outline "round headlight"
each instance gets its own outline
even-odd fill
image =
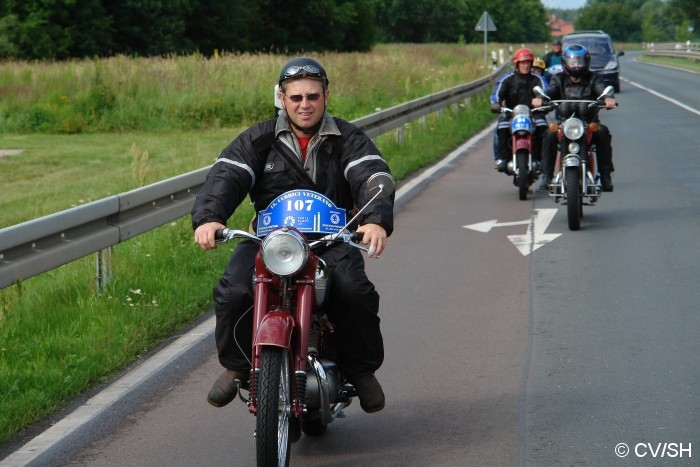
[[[525,115],[529,115],[530,113],[530,108],[526,105],[522,104],[516,105],[513,110],[513,114],[514,116]]]
[[[564,123],[563,128],[564,135],[571,140],[576,140],[582,137],[584,133],[584,127],[583,123],[580,119],[576,118],[570,118]]]
[[[571,142],[568,147],[570,155],[571,154],[578,154],[580,150],[580,148],[579,144],[575,142]]]
[[[288,276],[297,272],[304,266],[308,258],[309,253],[309,249],[308,245],[300,234],[296,231],[283,228],[272,232],[263,240],[262,247],[262,258],[266,267],[271,273],[282,276]]]

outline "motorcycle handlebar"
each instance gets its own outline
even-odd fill
[[[341,242],[348,243],[363,248],[358,245],[365,235],[361,232],[355,231],[339,234],[341,235],[331,234],[327,235],[317,240],[311,241],[310,244],[312,247],[324,242]],[[218,229],[215,233],[215,241],[218,243],[224,243],[233,238],[247,238],[259,241],[262,239],[248,232],[225,228],[223,229]]]
[[[599,109],[612,110],[607,108],[604,103],[598,100],[557,100],[555,101],[551,101],[542,106],[533,108],[531,112],[549,112],[563,103],[588,103],[590,108],[595,107]],[[620,106],[616,101],[615,106],[616,107]]]

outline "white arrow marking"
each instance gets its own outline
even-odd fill
[[[558,210],[556,209],[536,209],[534,214],[530,219],[522,221],[508,222],[500,223],[496,220],[492,220],[470,225],[462,226],[465,228],[482,232],[487,233],[494,227],[520,225],[527,224],[528,228],[525,235],[509,235],[507,237],[516,248],[525,256],[538,249],[547,243],[552,241],[561,235],[560,233],[550,234],[545,233],[546,229],[553,219]]]
[[[493,227],[508,226],[521,225],[530,224],[531,220],[500,223],[496,219],[487,221],[475,224],[462,226],[466,228],[486,233],[488,233]]]

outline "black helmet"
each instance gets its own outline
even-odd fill
[[[281,86],[284,80],[293,79],[306,77],[319,78],[323,79],[324,86],[328,86],[329,83],[326,72],[322,65],[317,61],[308,57],[299,57],[289,60],[281,69],[278,84]]]
[[[562,56],[562,64],[567,73],[573,76],[579,76],[589,73],[591,58],[586,48],[578,44],[572,44],[564,49]]]

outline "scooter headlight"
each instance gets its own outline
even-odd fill
[[[583,123],[580,119],[576,118],[570,118],[565,122],[563,126],[563,130],[565,137],[571,140],[577,140],[583,136],[585,129]]]
[[[300,270],[305,264],[309,255],[309,248],[307,243],[299,233],[293,230],[284,228],[274,231],[267,235],[262,244],[262,259],[267,269],[272,273],[281,276],[288,276],[293,274]]]

